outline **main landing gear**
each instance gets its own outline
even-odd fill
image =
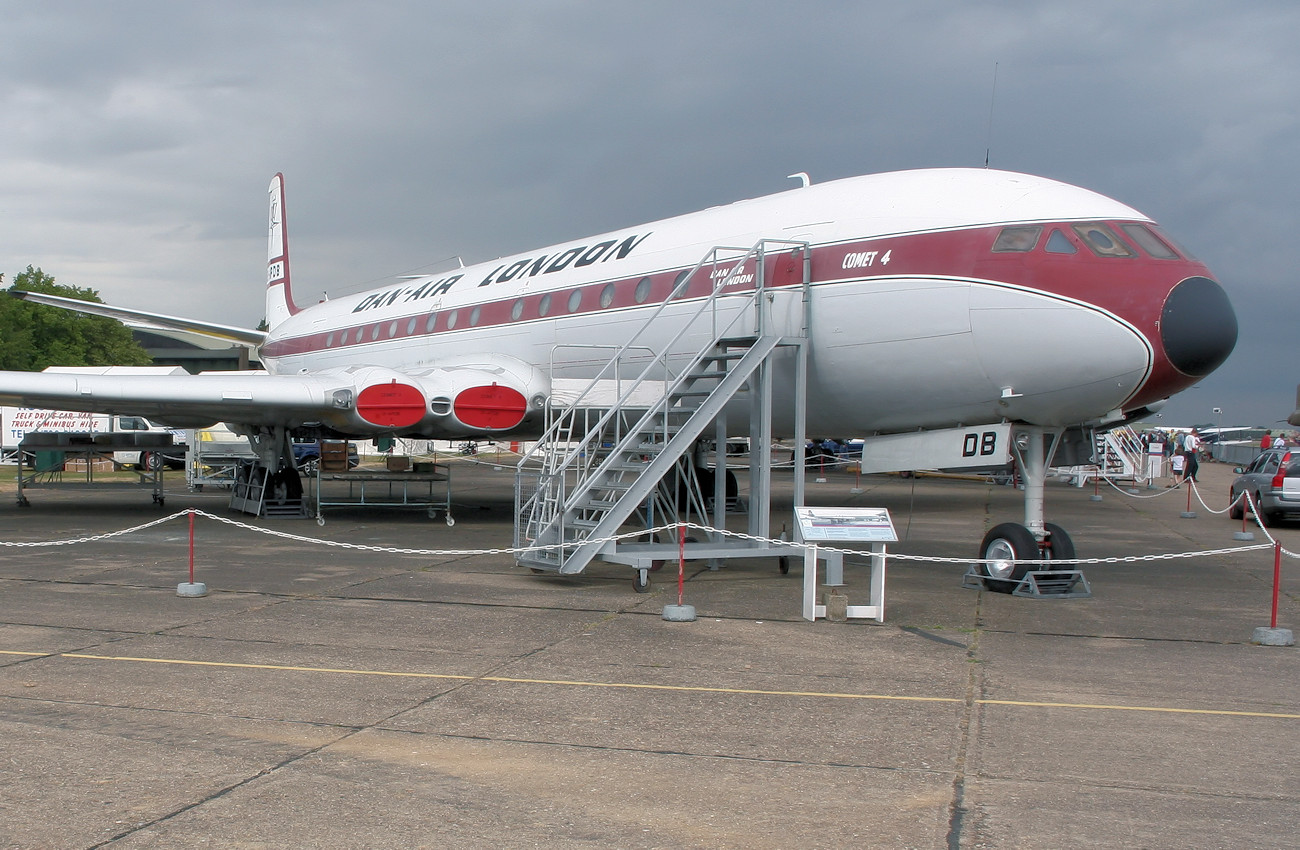
[[[1037,569],[1051,569],[1050,564],[1011,563],[1015,561],[1046,561],[1073,559],[1075,555],[1074,544],[1068,534],[1058,525],[1044,521],[1044,494],[1047,465],[1061,437],[1062,430],[1028,426],[1017,426],[1011,431],[1012,451],[1024,484],[1025,498],[1025,524],[1009,522],[998,524],[986,534],[980,546],[978,558],[988,562],[978,565],[988,590],[1010,594],[1029,571]]]

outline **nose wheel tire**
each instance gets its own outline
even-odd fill
[[[1025,560],[1040,560],[1041,554],[1038,543],[1034,536],[1025,526],[1015,523],[1002,523],[991,529],[985,536],[980,546],[979,557],[988,563],[980,563],[980,572],[985,578],[985,587],[996,592],[1010,593],[1031,568],[1031,563],[1014,564],[1010,561]]]
[[[980,573],[985,577],[985,586],[992,591],[1010,594],[1029,571],[1051,569],[1050,562],[1056,560],[1069,560],[1077,557],[1073,541],[1064,529],[1053,523],[1045,523],[1046,538],[1040,543],[1025,526],[1015,523],[1002,523],[990,530],[982,540],[979,558],[992,562],[980,564]],[[1044,564],[1025,563],[1013,564],[1012,561],[1044,561]]]

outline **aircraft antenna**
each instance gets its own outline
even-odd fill
[[[998,66],[998,62],[995,61],[989,113],[987,133],[985,167],[988,168],[990,163],[991,141],[992,128],[993,124]]]

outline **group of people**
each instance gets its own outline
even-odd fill
[[[1170,432],[1154,429],[1143,434],[1143,442],[1149,446],[1155,443],[1162,444],[1165,459],[1169,462],[1171,478],[1170,488],[1177,487],[1185,481],[1196,481],[1199,470],[1199,457],[1203,450],[1204,444],[1197,429],[1193,428],[1187,432],[1174,431]]]
[[[1260,446],[1261,450],[1266,450],[1270,448],[1284,448],[1288,446],[1294,446],[1298,443],[1296,435],[1293,433],[1289,438],[1284,431],[1278,431],[1275,437],[1271,431],[1265,431],[1260,440]]]

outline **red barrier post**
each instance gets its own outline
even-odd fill
[[[1271,615],[1270,624],[1270,629],[1277,629],[1278,610],[1281,573],[1282,547],[1280,542],[1275,542],[1274,547],[1275,552],[1274,565],[1274,572]]]
[[[194,564],[195,555],[194,536],[195,515],[192,510],[187,512],[189,517],[188,534],[188,573],[189,581],[178,584],[177,591],[177,596],[194,598],[207,596],[208,590],[205,584],[194,582],[195,573]]]
[[[678,582],[678,606],[683,605],[684,593],[684,573],[686,532],[684,525],[679,525],[679,559]]]

